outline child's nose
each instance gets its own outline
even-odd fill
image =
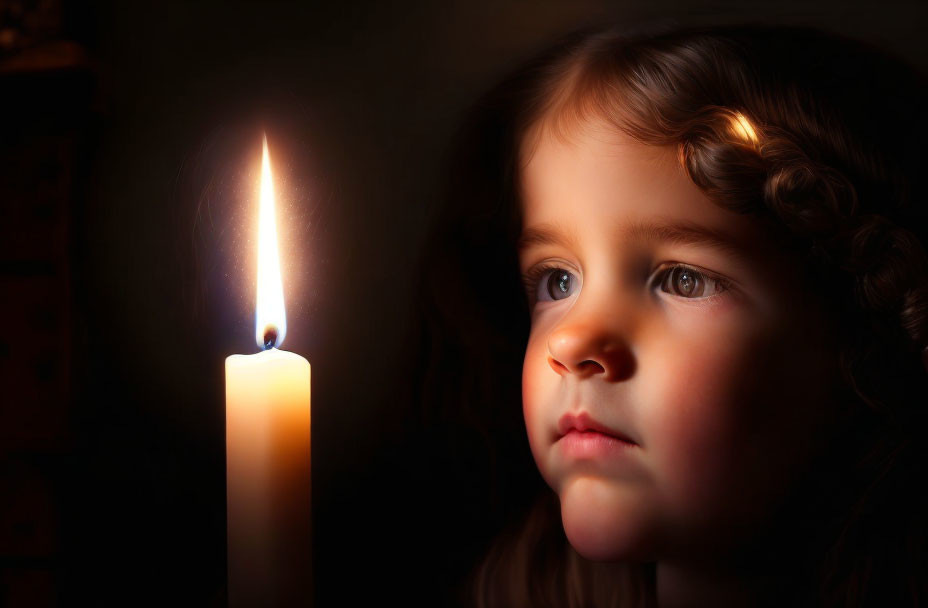
[[[633,372],[635,364],[633,355],[627,342],[615,329],[604,324],[579,321],[561,324],[548,335],[548,363],[559,375],[573,374],[581,378],[586,378],[600,375],[604,381],[617,382],[629,378]]]

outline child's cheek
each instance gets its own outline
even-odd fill
[[[733,424],[731,408],[733,398],[731,380],[725,372],[734,371],[735,359],[723,344],[686,349],[663,349],[653,355],[660,364],[651,366],[649,373],[642,364],[643,386],[649,395],[642,400],[640,412],[647,437],[645,450],[652,461],[657,484],[673,509],[682,507],[694,512],[714,500],[724,486],[732,438],[737,431]]]
[[[556,416],[556,407],[560,393],[563,389],[560,379],[547,362],[547,352],[546,345],[540,334],[533,332],[530,337],[523,365],[522,383],[523,411],[530,446],[535,462],[546,482],[557,491],[559,482],[554,476],[553,463],[549,462],[551,456],[549,448],[551,440],[552,416]]]
[[[778,339],[778,331],[743,309],[689,311],[689,317],[676,316],[675,321],[656,329],[647,351],[642,351],[640,421],[647,438],[646,451],[664,504],[668,525],[717,536],[719,524],[736,525],[737,519],[754,517],[766,498],[760,498],[779,483],[773,479],[780,475],[776,445],[782,438],[770,411],[778,404],[776,380],[779,376],[770,346]]]

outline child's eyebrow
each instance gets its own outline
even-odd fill
[[[631,224],[623,231],[625,236],[631,239],[647,242],[652,241],[659,241],[687,245],[700,245],[716,249],[723,253],[737,257],[746,257],[746,244],[740,242],[738,238],[715,229],[690,222],[638,222]]]
[[[537,246],[551,244],[556,245],[573,246],[577,244],[577,239],[571,234],[567,234],[557,226],[550,224],[540,224],[536,226],[524,229],[521,233],[517,243],[517,250],[521,252],[533,246]]]
[[[618,233],[619,237],[634,241],[649,242],[657,241],[678,244],[707,246],[736,257],[747,257],[746,246],[740,243],[738,239],[718,230],[690,222],[664,222],[640,221],[625,225]],[[533,246],[553,244],[553,245],[574,246],[579,242],[574,236],[551,224],[540,224],[523,230],[517,244],[518,251],[521,252]]]

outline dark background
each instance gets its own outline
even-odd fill
[[[480,93],[546,42],[579,26],[610,20],[628,25],[757,21],[818,25],[877,43],[928,67],[928,3],[863,3],[630,1],[626,2],[474,1],[385,3],[95,2],[0,0],[0,292],[4,321],[0,347],[0,605],[225,605],[225,497],[223,359],[231,353],[253,353],[254,195],[262,131],[268,135],[277,190],[289,330],[284,346],[312,363],[314,542],[317,606],[379,604],[394,599],[405,605],[451,605],[502,521],[487,512],[480,450],[461,437],[406,432],[406,423],[420,416],[407,388],[418,259],[437,208],[452,134]]]

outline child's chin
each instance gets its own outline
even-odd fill
[[[653,559],[653,545],[652,540],[654,510],[648,508],[635,488],[611,480],[589,477],[582,477],[571,481],[563,486],[560,493],[561,515],[566,536],[572,547],[584,558],[594,561],[613,561],[622,560],[645,561]]]

